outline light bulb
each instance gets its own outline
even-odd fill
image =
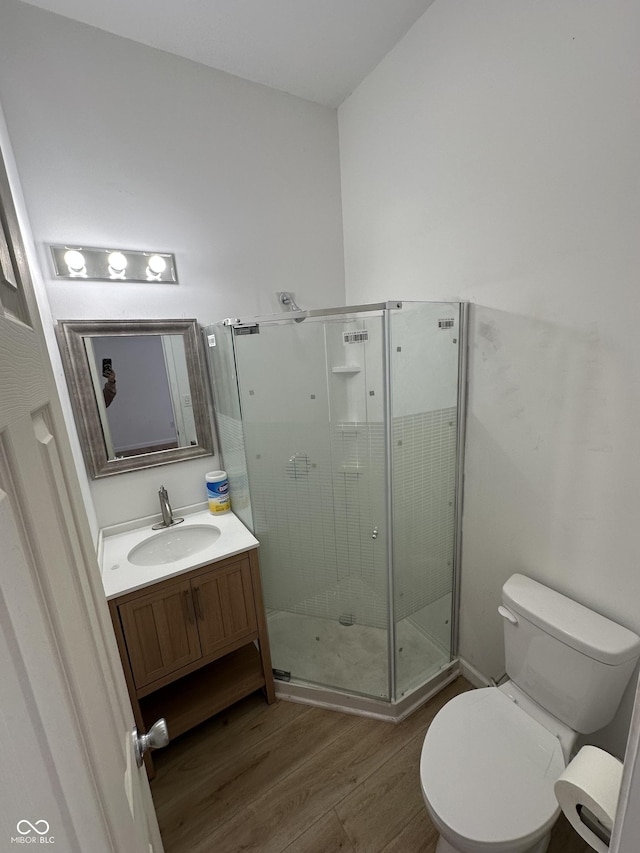
[[[85,270],[85,259],[82,253],[76,250],[68,250],[64,255],[64,260],[71,274],[78,274]]]
[[[159,255],[152,255],[149,259],[148,263],[148,267],[149,271],[156,275],[160,275],[166,270],[167,264],[165,259]]]
[[[118,251],[113,251],[108,256],[108,263],[111,271],[115,273],[123,273],[127,266],[128,261],[124,254]]]

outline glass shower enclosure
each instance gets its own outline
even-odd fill
[[[257,536],[275,678],[298,685],[334,691],[343,697],[363,697],[388,703],[397,703],[450,669],[456,652],[456,568],[459,549],[460,492],[464,413],[464,347],[465,307],[462,303],[387,302],[382,304],[274,315],[213,324],[205,332],[219,441],[230,484],[232,509]]]

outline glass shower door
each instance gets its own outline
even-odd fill
[[[389,698],[388,631],[388,581],[387,568],[383,333],[382,312],[307,318],[304,322],[280,320],[234,330],[235,355],[255,534],[260,542],[260,554],[273,667],[298,682],[305,682],[381,698]]]

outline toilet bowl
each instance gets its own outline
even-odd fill
[[[442,836],[436,853],[544,853],[548,844],[550,831],[560,812],[554,793],[554,783],[565,768],[565,760],[560,740],[522,709],[500,689],[492,687],[461,694],[447,704],[433,720],[423,746],[420,765],[422,793],[432,821]]]
[[[504,620],[506,662],[509,679],[504,685],[468,691],[452,699],[436,715],[425,736],[420,763],[421,787],[427,810],[440,835],[436,853],[546,853],[551,830],[560,812],[553,786],[570,759],[579,734],[588,734],[605,726],[613,719],[625,688],[640,656],[640,636],[530,578],[516,573],[504,584],[499,612]]]

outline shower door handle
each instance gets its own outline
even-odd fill
[[[372,539],[376,540],[378,536],[378,526],[375,526],[372,531]]]

